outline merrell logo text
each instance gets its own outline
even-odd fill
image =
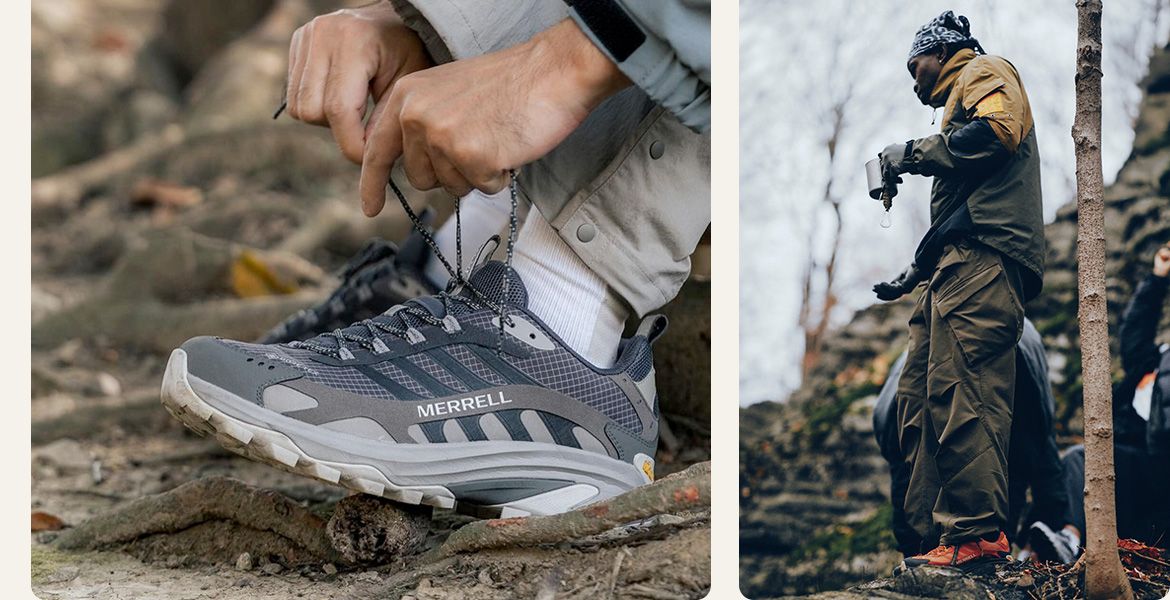
[[[513,402],[500,391],[492,393],[426,404],[417,407],[419,418],[425,418],[469,411],[503,405]]]

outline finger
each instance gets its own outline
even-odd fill
[[[457,197],[462,197],[470,193],[474,186],[456,167],[453,163],[440,153],[436,152],[432,156],[432,163],[439,185],[451,195]]]
[[[299,83],[301,75],[301,70],[298,61],[301,56],[303,33],[304,26],[295,31],[290,43],[288,73],[286,80],[286,86],[285,99],[287,106],[287,113],[295,118],[294,99],[296,87]]]
[[[449,163],[457,172],[459,181],[468,183],[471,188],[477,189],[489,195],[497,193],[506,187],[508,180],[507,172],[500,169],[495,169],[490,166],[491,160],[485,157],[483,153],[475,150],[475,144],[469,147],[464,145],[461,151],[451,146],[453,151],[444,151],[445,147],[440,147],[437,152],[445,163]],[[436,165],[441,161],[436,157]],[[452,181],[457,181],[453,174]],[[437,154],[433,150],[432,155]]]
[[[315,45],[313,36],[309,36],[305,41],[305,61],[302,67],[302,76],[296,91],[300,120],[317,125],[327,125],[324,109],[324,92],[329,74],[331,63],[330,57],[324,46],[320,44],[320,39]],[[313,52],[316,44],[317,51]]]
[[[289,114],[294,118],[300,119],[300,108],[298,91],[305,73],[305,66],[309,52],[309,40],[312,34],[312,21],[298,30],[299,35],[296,52],[296,56],[293,63],[292,74],[290,78],[288,92]]]
[[[387,101],[373,116],[364,149],[360,182],[360,191],[363,213],[369,217],[376,216],[382,209],[385,203],[386,186],[394,163],[402,153],[402,136],[398,118],[397,104],[392,94]]]
[[[362,160],[366,133],[363,118],[365,114],[373,65],[368,64],[366,68],[338,68],[331,71],[325,87],[324,106],[325,118],[338,145],[344,155],[353,162],[361,164]],[[356,58],[343,53],[337,61],[337,65],[356,65]]]
[[[400,118],[399,123],[401,129],[403,153],[402,159],[404,171],[412,187],[419,190],[429,190],[438,187],[438,181],[427,146],[425,133],[420,124]]]
[[[498,193],[507,187],[510,181],[510,176],[506,170],[495,171],[492,175],[478,177],[473,183],[474,187],[484,193],[490,195]]]

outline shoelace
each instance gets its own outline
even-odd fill
[[[345,342],[350,342],[379,354],[389,349],[378,335],[383,334],[398,337],[411,343],[423,341],[422,334],[407,321],[408,316],[451,333],[459,330],[459,323],[451,313],[452,302],[463,304],[473,311],[489,307],[498,316],[497,355],[503,351],[504,327],[514,325],[507,308],[513,271],[512,264],[517,229],[518,189],[516,170],[509,170],[509,187],[511,204],[502,297],[500,303],[488,298],[465,277],[462,256],[461,217],[461,198],[455,198],[456,240],[456,268],[452,266],[391,177],[389,184],[411,222],[450,276],[447,288],[436,296],[442,304],[445,313],[441,320],[420,304],[408,302],[395,308],[388,316],[395,319],[391,322],[381,321],[377,317],[360,321],[346,328],[362,327],[368,335],[360,335],[337,329],[308,340],[290,342],[290,347],[307,349],[328,356],[348,361],[354,357]],[[333,346],[318,342],[318,338],[335,340]],[[462,295],[463,291],[469,292],[470,296]],[[494,236],[488,243],[497,240]]]

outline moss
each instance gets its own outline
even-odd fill
[[[822,401],[810,402],[803,408],[806,419],[805,427],[798,433],[814,444],[820,442],[830,433],[840,427],[842,419],[852,404],[859,399],[878,393],[881,386],[870,381],[864,383],[846,388],[831,386]]]
[[[1161,134],[1134,148],[1133,154],[1139,156],[1144,156],[1152,154],[1157,151],[1170,146],[1170,124]]]
[[[34,583],[40,582],[63,567],[77,562],[77,556],[68,554],[42,546],[34,545],[31,550],[31,578]]]
[[[836,523],[827,530],[814,536],[805,544],[793,552],[792,561],[798,561],[818,556],[828,556],[840,559],[858,555],[875,553],[896,548],[896,541],[892,532],[892,506],[887,502],[880,505],[873,515],[859,523]]]

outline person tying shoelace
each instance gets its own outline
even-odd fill
[[[675,297],[690,272],[690,256],[710,222],[710,3],[528,0],[505,6],[468,0],[434,3],[394,0],[324,15],[298,29],[291,42],[286,112],[295,119],[329,127],[344,155],[361,166],[361,209],[371,218],[383,211],[387,183],[410,212],[390,174],[399,161],[411,186],[421,190],[442,188],[458,199],[456,215],[432,235],[411,211],[418,238],[410,258],[375,247],[348,270],[345,285],[367,292],[382,278],[406,281],[415,295],[383,313],[338,329],[314,312],[256,345],[205,337],[192,339],[173,352],[163,383],[164,404],[184,423],[197,430],[211,429],[240,443],[228,445],[245,456],[364,492],[410,502],[504,515],[553,514],[615,495],[653,480],[659,413],[651,346],[665,331],[665,318],[650,313]],[[502,232],[503,263],[483,256],[463,270],[463,246],[493,248],[488,240]],[[621,337],[630,316],[641,320],[632,338]],[[334,295],[360,302],[369,293]],[[379,271],[379,261],[399,261]]]

